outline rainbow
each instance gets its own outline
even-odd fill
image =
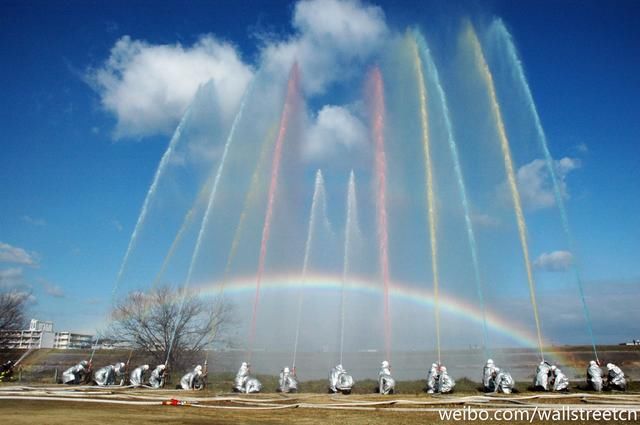
[[[308,274],[303,284],[299,274],[280,274],[266,277],[263,282],[263,289],[267,292],[286,290],[297,290],[302,286],[310,290],[341,291],[342,277],[328,274]],[[536,335],[522,328],[508,319],[487,310],[485,314],[487,326],[496,332],[507,337],[522,346],[530,348],[538,348],[538,340]],[[408,302],[427,307],[434,307],[433,293],[426,289],[396,281],[391,284],[390,295],[396,301]],[[439,294],[439,300],[440,308],[445,312],[477,324],[482,325],[483,321],[483,312],[478,307],[456,298]],[[345,283],[345,290],[360,293],[377,296],[381,295],[382,287],[376,280],[350,275]],[[224,283],[224,290],[225,294],[237,295],[252,292],[255,288],[255,276],[243,276]],[[223,283],[219,281],[205,282],[193,286],[203,295],[218,295]],[[566,365],[574,363],[570,359],[566,358],[560,353],[553,353],[552,356]]]

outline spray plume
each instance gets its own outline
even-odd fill
[[[540,145],[543,152],[548,172],[551,178],[554,195],[559,211],[564,232],[569,244],[569,251],[575,256],[574,244],[569,224],[568,217],[553,159],[550,153],[546,136],[526,77],[522,63],[519,57],[511,35],[500,18],[496,20],[492,23],[490,31],[494,33],[497,37],[505,43],[507,51],[507,57],[515,71],[516,77],[523,91],[527,105],[533,118]],[[583,311],[595,358],[598,362],[598,356],[589,312],[584,293],[582,281],[579,269],[575,261],[572,266],[582,304]]]
[[[256,282],[256,289],[252,313],[252,317],[249,338],[249,360],[251,357],[255,340],[256,321],[259,303],[260,291],[260,287],[263,275],[266,258],[268,241],[270,236],[271,224],[272,219],[281,161],[283,144],[287,133],[290,118],[297,99],[299,82],[299,71],[297,62],[295,62],[291,69],[288,81],[286,98],[281,117],[279,129],[273,156],[270,184],[261,241],[259,260]]]
[[[373,104],[373,124],[372,129],[375,148],[376,197],[376,214],[378,230],[378,244],[383,284],[384,334],[384,340],[386,359],[390,361],[391,341],[391,331],[389,298],[390,284],[390,278],[388,252],[388,231],[386,201],[386,186],[387,172],[386,157],[384,147],[384,118],[385,114],[384,97],[384,87],[381,72],[377,66],[371,72],[369,78],[369,87]]]
[[[486,84],[489,94],[491,106],[491,112],[497,129],[507,175],[508,184],[511,194],[517,221],[519,235],[528,282],[530,297],[533,310],[539,348],[541,358],[544,362],[544,356],[540,321],[536,299],[535,286],[530,259],[528,244],[527,227],[522,208],[520,195],[518,190],[510,148],[498,100],[492,75],[486,61],[478,38],[472,24],[468,21],[466,31],[466,36],[473,49],[476,64]]]

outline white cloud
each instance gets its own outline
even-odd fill
[[[36,266],[38,262],[36,253],[28,253],[24,248],[15,247],[11,245],[6,243],[0,242],[0,263],[7,263],[20,264],[32,266]]]
[[[0,287],[5,287],[5,288],[14,286],[18,284],[22,281],[23,272],[22,268],[9,268],[0,270]]]
[[[339,152],[340,147],[344,147],[348,152],[364,149],[367,145],[368,137],[368,133],[364,124],[345,107],[327,105],[321,109],[315,121],[311,126],[307,133],[307,139],[304,148],[304,155],[307,160],[318,160]]]
[[[548,208],[555,206],[556,200],[550,175],[545,161],[541,159],[536,159],[529,163],[524,165],[517,170],[516,179],[522,202],[524,207],[533,210]],[[580,160],[573,158],[566,157],[554,161],[555,170],[561,196],[564,200],[569,197],[567,189],[566,176],[572,171],[580,167]],[[500,186],[500,192],[504,199],[510,198],[508,188],[506,182]]]
[[[234,113],[247,86],[253,75],[251,68],[243,63],[233,46],[219,41],[209,34],[201,37],[192,47],[185,47],[180,44],[170,45],[154,45],[125,36],[116,42],[107,61],[98,69],[89,70],[87,78],[98,93],[105,109],[115,114],[117,121],[115,138],[144,136],[160,133],[171,133],[200,86],[212,79],[217,95],[217,101],[224,120],[228,121]]]
[[[59,286],[51,283],[43,279],[37,279],[37,281],[43,288],[47,294],[53,297],[60,298],[66,297],[63,289]]]
[[[305,91],[309,94],[323,93],[328,84],[340,78],[344,78],[357,69],[357,65],[364,63],[382,44],[388,31],[382,9],[375,6],[367,6],[356,0],[307,0],[296,3],[292,24],[298,33],[287,41],[268,43],[262,51],[262,58],[265,68],[280,75],[286,75],[294,61],[298,62],[303,77],[302,84]]]
[[[571,253],[567,251],[554,251],[549,253],[542,253],[534,262],[534,267],[539,270],[551,272],[560,272],[568,270],[572,264],[573,260],[573,257]]]
[[[46,225],[46,221],[44,219],[38,218],[34,218],[28,215],[24,215],[23,217],[22,215],[22,220],[27,223],[32,225],[41,227]]]
[[[487,214],[474,214],[470,217],[473,223],[482,227],[494,228],[500,226],[500,221],[498,218],[491,216]]]

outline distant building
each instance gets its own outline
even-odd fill
[[[49,321],[41,321],[32,319],[28,330],[10,330],[2,332],[2,348],[24,349],[39,348],[53,348],[54,344],[55,335],[53,331],[53,322]]]
[[[91,349],[94,341],[94,336],[66,331],[58,332],[54,332],[54,325],[52,321],[41,321],[36,319],[32,319],[28,330],[13,330],[1,331],[0,336],[0,348],[17,349],[32,349],[45,348],[68,349]]]
[[[65,331],[61,332],[57,332],[55,335],[54,344],[53,348],[60,349],[91,349],[93,344],[94,339],[93,335],[82,334]]]

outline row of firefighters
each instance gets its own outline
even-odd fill
[[[604,388],[622,391],[626,390],[627,382],[624,374],[620,368],[612,363],[607,364],[607,372],[606,377],[596,361],[591,361],[587,369],[587,383],[592,390],[601,392]],[[536,390],[547,391],[567,391],[569,386],[569,378],[556,366],[542,360],[536,369],[533,386]],[[492,359],[488,359],[483,369],[483,387],[485,392],[492,392],[510,394],[514,388],[514,381],[510,373],[496,366]],[[433,363],[427,375],[426,388],[427,393],[448,393],[454,390],[455,380],[448,374],[445,365]],[[160,388],[164,386],[166,367],[162,364],[151,371],[147,381],[149,365],[143,365],[134,369],[129,376],[130,385],[135,386],[147,385],[152,388]],[[93,378],[98,386],[123,385],[125,376],[125,363],[106,366],[96,371]],[[261,391],[262,385],[258,379],[251,376],[249,363],[243,362],[234,380],[234,391],[245,393],[256,393]],[[329,392],[349,394],[355,382],[340,363],[329,372]],[[202,366],[198,365],[181,378],[179,388],[189,390],[205,388],[205,375]],[[89,371],[88,362],[83,361],[64,372],[62,381],[66,384],[78,384],[84,382]],[[378,391],[382,394],[394,393],[395,381],[391,374],[389,361],[382,361],[378,379]],[[295,371],[285,367],[280,374],[278,391],[286,393],[298,391],[298,383]]]

